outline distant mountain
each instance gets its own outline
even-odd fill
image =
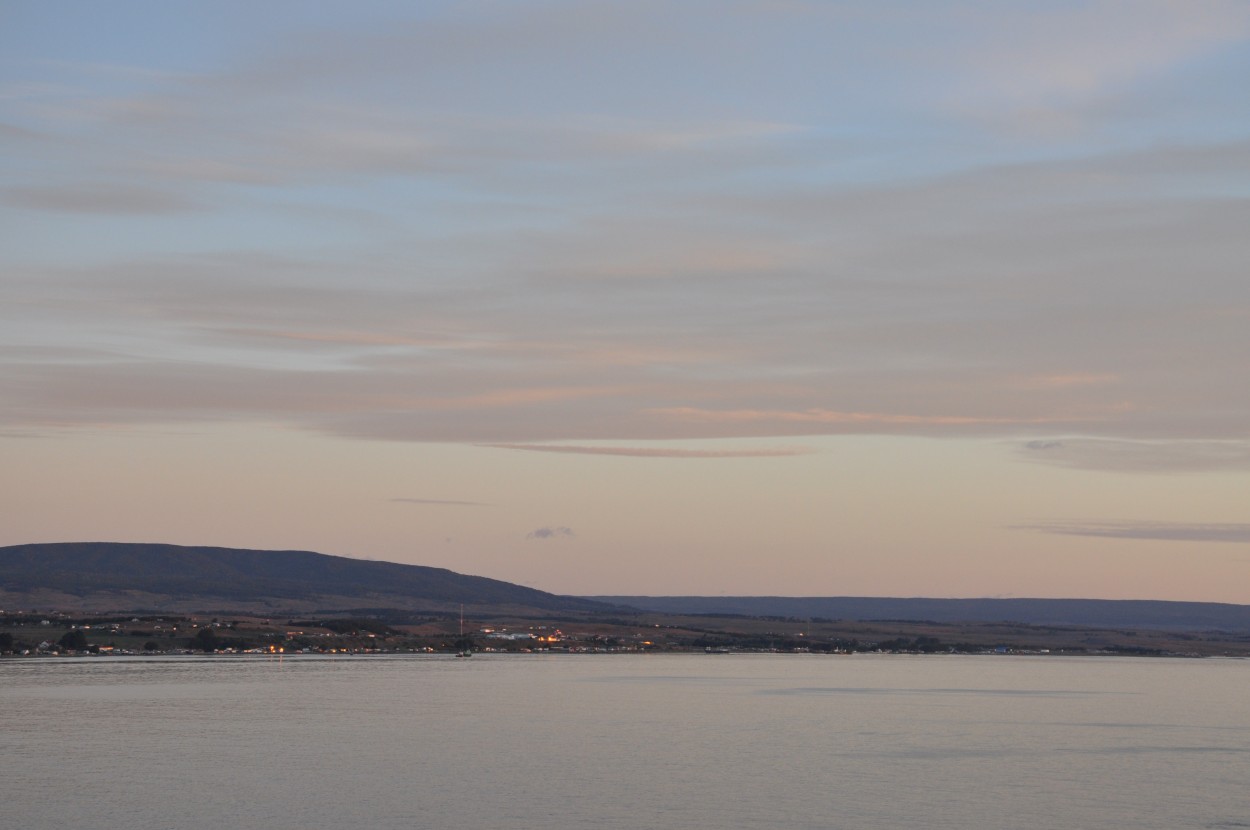
[[[468,609],[526,609],[547,612],[608,610],[609,606],[590,600],[556,595],[484,577],[470,576],[439,568],[352,559],[304,551],[267,551],[209,547],[95,542],[34,544],[0,547],[0,608],[59,607],[105,610],[316,610],[378,608],[452,612],[462,604]]]
[[[952,599],[840,597],[803,597],[595,596],[597,601],[672,614],[735,615],[762,617],[823,618],[834,620],[894,620],[946,622],[1014,622],[1032,625],[1064,625],[1106,628],[1139,628],[1177,630],[1219,630],[1233,632],[1250,632],[1250,606],[1214,603],[1135,600],[1059,599]]]

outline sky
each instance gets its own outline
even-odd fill
[[[352,2],[2,2],[0,6],[0,544],[112,540],[308,551],[441,567],[570,594],[1146,598],[1250,603],[1250,3],[1241,2],[805,2],[801,0]]]

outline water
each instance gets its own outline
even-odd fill
[[[0,825],[25,830],[215,830],[240,827],[279,830],[428,828],[485,830],[807,828],[966,830],[1129,828],[1250,828],[1250,661],[1039,657],[731,655],[478,656],[468,660],[441,657],[111,658],[0,661]]]

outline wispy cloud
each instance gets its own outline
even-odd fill
[[[153,215],[188,212],[202,209],[194,200],[179,192],[131,185],[85,183],[76,185],[11,187],[0,192],[0,199],[15,207],[39,210],[75,213]]]
[[[764,422],[835,425],[927,426],[962,426],[1045,423],[1059,419],[1040,417],[1015,418],[968,415],[921,415],[840,411],[815,408],[804,410],[713,410],[690,407],[649,410],[653,414],[673,417],[678,419],[716,423],[741,423]]]
[[[1108,538],[1163,541],[1250,543],[1250,523],[1190,523],[1146,521],[1142,522],[1122,521],[1086,521],[1047,520],[1013,525],[1012,529],[1052,534]]]
[[[1087,129],[1098,120],[1089,117],[1091,111],[1142,83],[1157,78],[1189,60],[1243,40],[1250,31],[1250,11],[1243,3],[1214,1],[1196,6],[1156,0],[1125,5],[1117,0],[1104,0],[1076,5],[1038,4],[1011,7],[978,5],[976,15],[960,19],[966,31],[947,34],[962,41],[961,47],[935,59],[952,58],[951,67],[962,81],[938,97],[954,109],[1028,133],[1055,134]],[[938,15],[936,22],[940,26],[949,15]]]
[[[1250,470],[1250,440],[1157,439],[1144,440],[1080,437],[1059,437],[1027,441],[1017,447],[1020,457],[1030,461],[1072,468],[1128,473],[1180,473],[1227,470],[1232,471]]]
[[[354,331],[283,331],[236,327],[221,330],[223,334],[249,339],[291,341],[301,344],[307,343],[314,344],[321,343],[333,346],[439,348],[449,348],[459,346],[452,338],[431,336],[423,337],[382,332]]]
[[[480,445],[495,448],[542,452],[653,458],[698,459],[723,458],[766,458],[805,455],[813,453],[814,449],[803,447],[787,447],[733,450],[728,449],[706,450],[659,447],[624,447],[584,445],[495,443]]]
[[[575,533],[571,528],[563,526],[547,526],[538,528],[530,532],[526,536],[526,540],[543,540],[574,537]]]
[[[881,8],[740,3],[710,32],[701,13],[665,4],[516,4],[489,15],[449,10],[406,20],[301,31],[294,19],[263,49],[198,72],[115,73],[98,89],[100,66],[59,66],[56,90],[24,90],[4,123],[48,140],[18,139],[2,197],[34,228],[25,264],[5,269],[0,325],[16,349],[0,362],[0,424],[19,430],[51,425],[254,420],[367,439],[485,443],[543,452],[697,458],[799,454],[802,450],[623,448],[598,443],[866,434],[1034,436],[1022,457],[1085,469],[1247,469],[1245,373],[1249,202],[1237,195],[1250,148],[1239,122],[1200,132],[1177,102],[1124,115],[1107,103],[1106,129],[1078,147],[966,132],[965,115],[1014,118],[1012,109],[1085,110],[1182,64],[1232,76],[1205,60],[1248,32],[1245,3],[1145,3],[1128,15],[1121,4]],[[1224,119],[1245,85],[1231,77],[1190,105]],[[872,77],[871,97],[834,83],[810,94],[810,77]],[[80,345],[92,358],[32,359],[40,346]]]
[[[1097,373],[1076,372],[1064,374],[1050,374],[1030,376],[1019,380],[1019,385],[1026,388],[1057,388],[1077,386],[1094,386],[1115,383],[1118,379],[1116,375],[1109,373]]]
[[[492,506],[488,503],[471,501],[410,498],[393,498],[388,500],[393,503],[400,503],[421,505],[442,506],[470,506],[475,507]]]

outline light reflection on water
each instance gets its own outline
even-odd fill
[[[479,656],[468,660],[441,657],[111,658],[0,661],[0,745],[5,757],[3,812],[6,826],[35,830],[88,827],[98,830],[247,827],[310,830],[314,828],[698,828],[962,828],[1250,828],[1250,705],[1243,694],[1250,676],[1249,661],[1039,657],[740,655]]]

